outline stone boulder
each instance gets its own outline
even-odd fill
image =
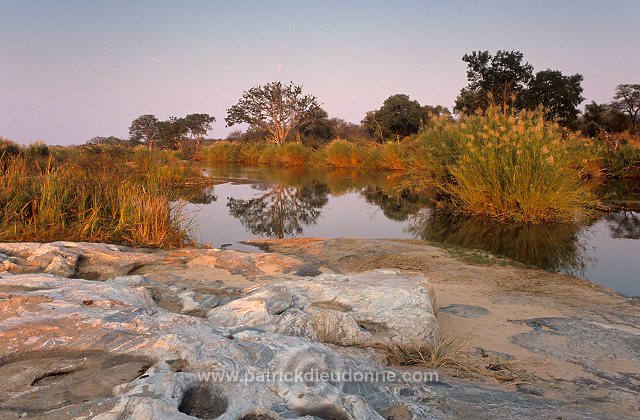
[[[427,279],[421,276],[410,276],[388,270],[375,270],[352,275],[326,274],[315,277],[290,280],[259,288],[246,296],[210,310],[207,316],[213,324],[228,327],[255,327],[266,331],[306,337],[319,341],[343,346],[378,347],[402,346],[416,348],[428,348],[433,346],[438,338],[438,325],[435,315],[436,309],[434,292]]]

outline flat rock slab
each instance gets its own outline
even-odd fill
[[[576,416],[576,412],[563,407],[561,402],[516,392],[511,393],[487,387],[466,384],[417,369],[409,371],[381,365],[377,356],[369,350],[326,345],[305,338],[272,333],[249,328],[221,328],[210,320],[169,312],[156,305],[142,278],[131,278],[105,282],[70,279],[43,274],[5,276],[0,279],[0,302],[30,302],[0,320],[0,372],[2,376],[0,418],[44,418],[144,419],[155,418],[172,419],[205,418],[238,419],[328,418],[337,419],[431,418],[460,417],[481,413],[487,418],[523,416],[546,417],[554,415]],[[330,301],[327,287],[305,284],[291,296],[307,291],[319,292],[318,299],[308,303]],[[355,294],[344,302],[334,299],[330,311],[348,304],[353,308],[375,305],[360,301]],[[295,380],[296,376],[316,373],[340,375],[338,380]],[[381,282],[393,276],[388,272],[366,274]],[[280,298],[272,306],[274,314],[287,305],[276,306],[285,300]],[[323,279],[329,285],[338,279]],[[361,374],[361,380],[348,375]]]
[[[449,314],[465,318],[478,318],[489,314],[489,310],[485,308],[477,306],[472,305],[458,304],[451,304],[444,307],[439,308],[439,311]]]

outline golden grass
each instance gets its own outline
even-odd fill
[[[476,114],[453,121],[439,119],[418,138],[418,156],[414,159],[410,172],[410,180],[416,185],[435,184],[448,199],[447,206],[455,212],[473,215],[487,215],[503,221],[515,221],[535,223],[548,222],[571,222],[586,213],[586,209],[593,205],[591,193],[585,184],[581,170],[584,156],[581,140],[572,133],[545,119],[541,111],[515,113],[496,108],[490,108],[483,114]]]
[[[173,204],[173,189],[177,183],[194,174],[176,165],[170,168],[159,166],[147,170],[121,161],[76,154],[78,164],[70,161],[58,162],[51,157],[42,165],[29,159],[23,155],[0,159],[0,241],[48,241],[61,240],[107,242],[149,247],[178,247],[193,243],[189,236],[187,223],[183,216],[181,206]],[[88,165],[83,159],[92,160]]]

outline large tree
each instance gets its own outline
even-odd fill
[[[640,84],[622,84],[617,86],[615,91],[614,100],[611,104],[613,107],[627,114],[631,120],[632,130],[633,134],[637,132],[637,127],[640,111]]]
[[[159,122],[159,143],[162,148],[173,148],[182,150],[185,143],[184,142],[188,132],[188,128],[185,124],[184,118],[171,117],[167,120]]]
[[[157,143],[160,139],[160,122],[154,115],[146,114],[140,116],[134,120],[133,120],[129,129],[130,139],[133,143],[144,143],[151,149],[155,148]]]
[[[570,76],[564,76],[560,71],[547,69],[536,73],[526,89],[521,95],[519,102],[519,108],[533,109],[540,105],[544,106],[548,117],[552,119],[557,119],[560,124],[567,127],[576,128],[577,120],[579,113],[577,106],[585,99],[582,95],[583,90],[581,83],[584,77],[578,73]]]
[[[193,143],[196,153],[200,150],[202,142],[208,131],[212,129],[212,123],[215,122],[215,117],[202,113],[196,113],[188,115],[182,119],[182,123],[190,139]]]
[[[418,132],[420,128],[427,120],[429,116],[427,110],[422,107],[417,101],[410,99],[408,95],[402,94],[395,94],[386,99],[380,109],[368,112],[362,122],[363,125],[371,136],[380,142],[393,138],[397,138],[407,136]]]
[[[280,82],[273,82],[262,86],[260,85],[244,92],[238,103],[227,110],[226,122],[228,127],[241,123],[248,123],[251,127],[265,130],[269,132],[274,142],[278,144],[283,144],[292,130],[312,118],[319,107],[315,96],[303,94],[301,86],[292,84],[284,85]]]
[[[518,51],[509,51],[499,50],[494,56],[487,51],[475,51],[470,54],[465,54],[462,60],[467,63],[467,78],[469,83],[467,87],[463,88],[454,108],[455,112],[472,112],[479,108],[484,109],[492,99],[497,104],[506,105],[513,101],[518,94],[523,91],[533,76],[533,68],[529,63],[523,62],[523,54]],[[469,108],[471,106],[477,108]]]

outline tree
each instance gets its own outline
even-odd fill
[[[188,129],[183,118],[171,117],[167,120],[159,122],[159,142],[161,147],[166,148],[176,148],[185,151],[184,148],[189,144],[184,142],[186,136],[189,130]]]
[[[584,113],[582,117],[582,132],[587,136],[593,137],[602,132],[609,133],[617,133],[626,130],[629,126],[629,122],[627,117],[624,113],[613,107],[607,104],[599,104],[593,101],[586,105]]]
[[[160,122],[154,115],[146,114],[140,116],[133,121],[129,129],[130,140],[135,143],[143,143],[147,145],[150,150],[156,147],[156,144],[160,137]]]
[[[189,137],[194,143],[195,153],[199,152],[203,140],[208,131],[212,129],[212,123],[215,122],[215,118],[207,114],[199,113],[193,113],[195,114],[190,114],[183,118],[181,123]]]
[[[631,120],[632,130],[634,134],[637,132],[637,127],[640,110],[640,84],[622,84],[617,86],[615,91],[614,100],[611,104],[613,107],[627,114]]]
[[[425,123],[428,118],[428,114],[420,105],[417,101],[410,99],[408,95],[400,94],[396,94],[391,96],[385,100],[382,106],[379,110],[368,112],[362,122],[370,135],[380,142],[393,138],[404,137],[418,132],[421,126]]]
[[[523,53],[516,51],[506,51],[500,50],[493,56],[487,51],[475,51],[470,54],[465,54],[462,59],[467,65],[467,72],[468,86],[462,89],[459,97],[454,108],[455,112],[472,112],[478,108],[485,109],[490,101],[506,106],[525,88],[532,77],[533,67],[528,63],[523,63]],[[469,105],[478,107],[469,109]]]
[[[244,92],[238,103],[227,110],[226,122],[228,127],[241,123],[247,123],[254,128],[264,129],[269,132],[273,142],[280,145],[285,142],[291,130],[303,124],[312,117],[319,107],[315,95],[303,95],[301,86],[290,84],[284,85],[280,82],[272,82],[262,86],[258,86]]]
[[[571,76],[564,76],[560,71],[547,69],[537,73],[530,82],[526,90],[522,92],[519,104],[519,108],[534,109],[540,105],[545,106],[547,117],[551,119],[557,119],[561,125],[573,128],[576,128],[579,111],[576,107],[585,99],[582,95],[583,90],[581,83],[584,77],[578,73]]]
[[[334,138],[336,134],[336,128],[332,120],[328,118],[328,113],[320,107],[317,107],[311,111],[306,121],[298,126],[296,132],[297,130],[298,135],[316,140],[319,140],[319,143],[324,143]]]

